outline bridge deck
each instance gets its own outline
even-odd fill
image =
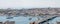
[[[51,18],[56,16],[46,16],[46,18],[42,18],[41,20],[34,21],[37,23],[38,23]]]

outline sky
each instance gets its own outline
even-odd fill
[[[38,8],[49,7],[60,7],[60,0],[0,0],[0,8]]]

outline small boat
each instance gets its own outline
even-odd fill
[[[13,16],[15,17],[19,17],[19,15],[15,15],[17,16]]]
[[[29,20],[32,20],[32,18],[29,18]]]
[[[13,17],[7,17],[7,19],[13,19]]]

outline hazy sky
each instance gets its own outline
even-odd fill
[[[60,7],[60,0],[0,0],[0,8],[35,8],[46,7]]]

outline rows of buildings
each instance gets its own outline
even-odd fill
[[[0,15],[14,15],[12,16],[19,15],[26,15],[35,16],[46,15],[60,15],[60,8],[34,8],[32,9],[0,9]]]

